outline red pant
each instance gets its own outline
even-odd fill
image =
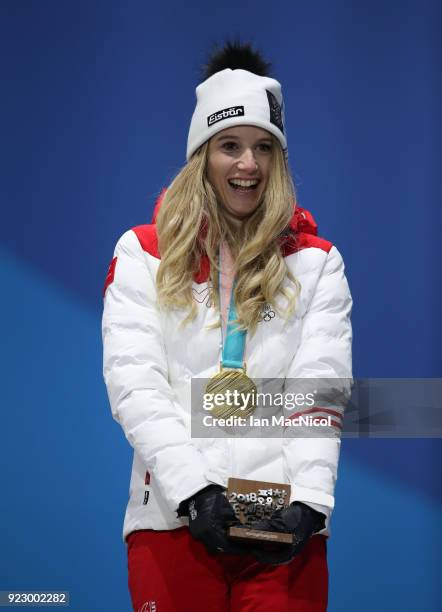
[[[314,535],[298,556],[289,565],[275,566],[259,563],[252,555],[242,556],[222,554],[210,555],[202,544],[191,537],[187,527],[166,531],[143,530],[132,533],[127,537],[129,586],[134,612],[258,612],[262,611],[283,612],[325,612],[327,608],[328,590],[328,577],[326,536]]]

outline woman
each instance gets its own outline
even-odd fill
[[[190,437],[190,379],[212,377],[219,371],[237,371],[247,363],[246,378],[279,380],[284,391],[291,389],[295,379],[349,379],[351,375],[351,300],[341,256],[333,244],[316,236],[316,224],[308,212],[295,206],[295,193],[287,162],[287,145],[280,83],[268,76],[268,64],[247,45],[229,43],[209,60],[204,81],[196,88],[197,102],[188,137],[186,164],[157,202],[153,224],[135,227],[119,239],[106,281],[103,324],[104,374],[114,418],[120,423],[135,453],[123,537],[128,545],[129,586],[134,610],[271,610],[326,611],[328,580],[326,546],[339,456],[342,409],[321,403],[303,410],[311,416],[330,416],[328,429],[317,438],[305,429],[276,438]],[[259,524],[258,528],[295,534],[294,543],[270,549],[257,545],[238,544],[227,536],[227,528],[238,521],[224,492],[229,477],[291,484],[290,504]]]

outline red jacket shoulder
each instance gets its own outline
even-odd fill
[[[328,253],[334,244],[329,241],[317,236],[318,227],[310,211],[297,206],[284,236],[281,237],[281,249],[284,256],[287,256],[291,254],[307,248],[318,248]]]
[[[155,224],[148,224],[144,225],[140,225],[131,229],[136,235],[141,246],[144,251],[157,258],[160,259],[160,256],[158,248],[158,240],[156,228]]]

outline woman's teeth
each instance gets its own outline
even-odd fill
[[[229,183],[233,188],[237,190],[241,190],[245,191],[254,189],[258,186],[258,181],[256,180],[238,180],[234,179],[236,180],[230,180]]]

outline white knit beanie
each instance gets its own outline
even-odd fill
[[[273,78],[260,76],[246,70],[226,68],[214,74],[196,88],[197,103],[191,122],[188,136],[186,157],[188,161],[198,148],[215,134],[229,127],[240,125],[250,125],[262,128],[272,133],[279,141],[287,158],[287,144],[283,101],[280,83]]]

